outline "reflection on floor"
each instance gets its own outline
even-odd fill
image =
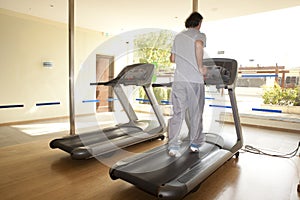
[[[123,181],[118,180],[114,181],[110,179],[108,172],[110,166],[120,159],[136,153],[141,152],[159,145],[165,142],[160,140],[142,143],[119,151],[110,157],[78,161],[70,159],[69,155],[59,150],[49,148],[49,140],[68,134],[65,120],[30,124],[25,124],[18,126],[0,126],[0,158],[0,189],[1,199],[59,199],[74,200],[78,199],[124,200],[141,199],[148,200],[156,198]],[[241,152],[239,160],[231,159],[207,179],[196,192],[187,196],[185,200],[217,200],[296,200],[300,198],[296,189],[299,182],[300,160],[299,156],[289,159],[271,157]],[[289,133],[282,131],[276,131],[251,127],[243,127],[244,138],[246,144],[274,153],[288,153],[293,151],[297,146],[300,139],[299,133]],[[234,133],[234,127],[230,125],[223,125],[222,132]],[[84,123],[93,123],[93,119],[81,120],[82,128],[87,128]]]

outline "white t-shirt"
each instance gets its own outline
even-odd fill
[[[183,31],[176,35],[175,39],[174,40],[171,52],[175,54],[175,58],[176,68],[174,76],[174,81],[192,82],[197,83],[204,83],[203,76],[199,71],[199,70],[196,59],[195,46],[195,40],[199,40],[203,41],[204,46],[206,46],[206,37],[204,33],[200,33],[200,31],[196,29],[192,28]]]

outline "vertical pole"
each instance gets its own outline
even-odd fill
[[[275,77],[275,81],[278,85],[278,81],[279,69],[277,64],[276,62],[275,73],[276,76]]]
[[[234,121],[236,132],[237,137],[237,141],[235,145],[232,147],[231,152],[234,153],[238,151],[243,145],[243,137],[241,125],[239,114],[238,110],[236,97],[235,93],[235,89],[233,88],[228,88],[228,95],[229,95],[232,108],[232,113]]]
[[[281,88],[285,88],[285,71],[282,72],[281,84]]]
[[[193,12],[198,12],[198,0],[193,0]]]
[[[69,17],[68,30],[69,54],[69,113],[70,131],[70,135],[75,135],[75,124],[74,105],[74,0],[69,0]]]

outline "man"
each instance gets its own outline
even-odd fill
[[[198,152],[200,146],[205,142],[205,136],[202,132],[202,117],[204,106],[205,96],[204,83],[204,79],[207,69],[202,65],[203,55],[203,49],[206,42],[206,38],[204,34],[200,32],[201,25],[203,17],[198,12],[194,12],[185,20],[185,26],[187,29],[176,35],[171,52],[170,61],[176,63],[176,67],[172,89],[173,116],[169,122],[169,141],[168,145],[169,155],[177,157],[181,156],[180,149],[180,145],[179,136],[183,121],[184,121],[186,111],[188,108],[190,120],[190,150],[193,152]]]

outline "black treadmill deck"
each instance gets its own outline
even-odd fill
[[[138,187],[146,192],[158,197],[164,193],[164,188],[168,189],[168,183],[177,182],[175,187],[176,189],[172,192],[185,194],[187,189],[187,184],[199,173],[198,171],[208,167],[206,163],[207,156],[215,155],[220,151],[222,151],[219,146],[210,143],[206,143],[201,147],[201,151],[197,153],[190,152],[188,145],[184,145],[181,149],[182,154],[179,158],[169,156],[168,154],[167,145],[160,146],[142,154],[119,162],[111,168],[110,173],[111,178],[115,179],[119,178],[125,180]],[[182,195],[174,194],[176,196],[180,196]]]
[[[77,159],[85,159],[96,156],[103,153],[109,153],[109,151],[113,151],[120,147],[116,144],[120,143],[121,144],[120,148],[124,146],[120,140],[122,139],[126,140],[126,138],[131,138],[131,136],[133,141],[136,138],[132,138],[136,135],[139,135],[140,137],[138,140],[142,141],[151,138],[149,134],[143,132],[142,128],[136,127],[120,127],[116,126],[111,128],[106,128],[102,130],[90,132],[82,134],[56,139],[50,142],[50,148],[58,148],[62,150],[71,154],[72,158]],[[152,134],[158,138],[163,136]],[[117,143],[113,144],[114,140]]]

